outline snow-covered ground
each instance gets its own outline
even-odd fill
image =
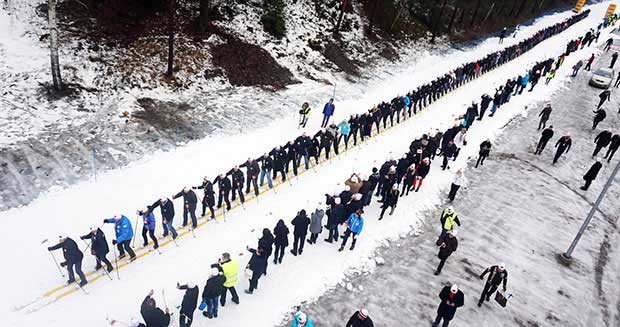
[[[310,318],[318,326],[341,326],[356,309],[367,306],[376,325],[397,326],[409,320],[416,326],[427,326],[435,318],[439,292],[444,285],[456,282],[465,295],[465,306],[458,310],[452,326],[602,326],[611,327],[620,325],[620,257],[617,250],[620,185],[617,177],[573,255],[574,263],[569,269],[556,261],[556,255],[565,251],[620,158],[616,157],[608,164],[605,159],[598,177],[586,193],[578,188],[584,183],[581,178],[594,161],[591,157],[594,137],[604,129],[618,130],[620,118],[616,111],[620,103],[616,93],[610,103],[604,106],[610,116],[593,132],[591,128],[592,112],[600,91],[587,85],[591,73],[581,72],[579,76],[558,89],[559,81],[553,81],[549,91],[556,90],[549,99],[554,111],[547,125],[553,125],[556,133],[541,156],[533,155],[540,133],[537,129],[538,113],[545,104],[530,106],[525,115],[508,124],[499,138],[495,140],[491,155],[480,168],[474,169],[475,155],[469,165],[469,188],[460,191],[454,204],[463,224],[459,231],[459,248],[449,259],[440,276],[432,275],[438,263],[435,242],[440,229],[438,221],[440,210],[429,210],[424,218],[425,223],[422,236],[397,239],[377,252],[386,262],[370,274],[352,276],[347,282],[352,285],[351,291],[339,286],[305,307]],[[484,284],[477,276],[487,267],[505,261],[509,273],[508,290],[515,295],[505,310],[492,300],[479,309],[476,305]],[[569,131],[573,140],[573,147],[555,166],[551,165],[555,141]],[[594,64],[594,68],[609,66],[610,53]],[[569,71],[567,66],[561,72],[562,80]],[[584,58],[583,53],[569,59]],[[605,153],[599,153],[599,161]]]
[[[179,248],[169,246],[162,248],[163,255],[151,254],[120,271],[121,280],[107,281],[100,280],[87,287],[91,295],[74,293],[33,314],[10,312],[11,308],[62,282],[41,242],[44,238],[55,239],[61,231],[74,237],[86,233],[88,227],[118,212],[134,217],[134,211],[164,195],[169,196],[187,184],[196,184],[205,174],[211,177],[298,134],[292,112],[260,129],[213,137],[194,142],[170,152],[160,152],[125,167],[99,175],[96,182],[82,182],[63,190],[49,192],[27,206],[0,213],[8,233],[0,242],[2,248],[20,248],[6,255],[5,261],[19,268],[6,272],[5,280],[12,282],[3,286],[3,314],[12,326],[30,326],[44,323],[48,326],[104,325],[107,314],[125,320],[138,313],[138,305],[149,289],[166,289],[168,305],[179,302],[181,294],[173,289],[176,282],[191,279],[203,285],[210,264],[223,252],[242,253],[246,244],[255,245],[256,231],[266,227],[273,227],[278,219],[291,220],[297,210],[314,208],[325,192],[330,191],[352,171],[366,171],[382,162],[391,153],[402,154],[413,138],[433,128],[443,129],[453,124],[455,115],[463,112],[466,105],[506,79],[521,72],[533,62],[561,53],[569,39],[579,36],[598,22],[606,8],[606,4],[591,6],[591,16],[565,32],[546,41],[520,58],[469,84],[439,101],[418,117],[321,166],[317,173],[309,172],[292,181],[292,185],[280,187],[278,193],[261,196],[260,202],[247,203],[245,211],[239,208],[227,215],[227,221],[218,224],[211,222],[197,231],[195,240],[189,234],[181,239]],[[388,237],[397,236],[419,222],[423,212],[440,204],[440,193],[452,179],[449,172],[440,172],[435,165],[422,192],[415,196],[422,201],[406,201],[400,205],[395,215],[382,224],[373,221],[377,208],[373,206],[367,211],[368,223],[355,251],[338,254],[334,247],[318,246],[305,252],[304,256],[295,258],[286,257],[283,266],[270,267],[268,277],[260,281],[259,290],[254,296],[241,296],[242,305],[223,308],[218,322],[197,319],[195,326],[207,325],[230,326],[249,324],[265,326],[277,324],[292,305],[321,295],[326,288],[338,284],[345,271],[372,269],[374,249]],[[438,55],[426,55],[414,64],[391,70],[391,77],[368,84],[361,84],[339,94],[336,120],[355,112],[362,112],[378,101],[390,98],[432,78],[461,62],[479,57],[498,48],[497,39],[489,39],[475,48]],[[536,91],[514,100],[481,129],[474,129],[469,136],[471,144],[496,133],[527,104],[549,96],[569,72],[564,70],[548,88],[538,87]],[[571,15],[568,11],[539,19],[532,26],[523,29],[519,37],[527,37],[536,30],[562,20]],[[460,160],[477,151],[475,145],[464,149]],[[94,263],[88,255],[83,266],[87,272]],[[319,115],[314,115],[310,124],[318,126]],[[575,59],[574,55],[565,64],[565,69]],[[239,290],[247,286],[247,281],[241,281]],[[112,229],[107,225],[105,230],[110,237]]]
[[[96,92],[82,92],[77,99],[71,97],[50,101],[40,85],[49,82],[49,55],[46,43],[38,40],[46,31],[43,19],[34,13],[38,0],[11,1],[0,12],[0,88],[3,92],[1,105],[9,110],[0,110],[0,183],[4,186],[0,191],[0,210],[26,204],[44,192],[64,188],[92,177],[94,173],[125,166],[136,161],[151,160],[151,154],[160,150],[172,150],[190,140],[212,137],[218,139],[259,128],[271,128],[294,124],[297,111],[302,103],[307,101],[316,109],[311,126],[318,126],[320,108],[335,92],[338,119],[353,111],[362,111],[372,103],[409,90],[414,86],[427,82],[459,64],[509,45],[535,32],[539,27],[564,19],[568,12],[551,15],[522,28],[516,39],[509,39],[501,46],[494,37],[473,46],[452,48],[443,41],[431,46],[425,38],[408,47],[398,48],[401,60],[394,63],[379,61],[373,67],[365,67],[364,76],[356,79],[338,74],[321,75],[318,80],[330,81],[331,85],[295,75],[304,83],[292,85],[276,93],[252,87],[231,88],[227,83],[201,79],[190,86],[178,89],[157,85],[150,79],[141,83],[143,74],[138,71],[134,74],[137,81],[126,81],[103,63],[115,62],[121,55],[103,45],[96,51],[86,42],[80,43],[66,35],[62,38],[61,63],[65,80],[100,90]],[[288,36],[291,43],[264,45],[273,56],[282,51],[293,56],[298,49],[316,32],[326,28],[314,19],[302,28],[297,18],[290,20]],[[161,119],[177,127],[167,128],[154,127],[138,119],[132,119],[127,123],[118,116],[123,111],[135,112],[143,109],[139,99],[153,99]],[[252,42],[267,43],[264,32],[248,35]],[[287,56],[278,61],[297,73]],[[299,1],[294,8],[301,12],[305,2]],[[345,33],[346,42],[352,42],[356,36]],[[310,52],[308,57],[311,62],[318,54]],[[239,23],[237,34],[242,34],[243,24]],[[143,64],[153,70],[153,63],[148,61]]]

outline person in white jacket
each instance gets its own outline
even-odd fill
[[[454,137],[453,141],[456,147],[457,148],[453,157],[453,160],[456,160],[462,147],[466,145],[467,145],[466,134],[467,130],[466,128],[462,128]]]
[[[462,185],[462,187],[466,187],[466,185],[467,181],[465,177],[462,169],[458,169],[456,173],[453,182],[452,182],[450,191],[448,197],[451,203],[453,201],[455,197],[457,192],[460,188]]]

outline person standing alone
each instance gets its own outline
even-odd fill
[[[449,286],[445,286],[439,294],[441,302],[437,310],[437,315],[435,320],[432,325],[434,327],[438,327],[440,322],[443,320],[442,327],[448,327],[450,321],[454,318],[457,308],[458,308],[464,305],[464,295],[462,291],[460,291],[457,285],[455,284]]]
[[[335,110],[335,106],[333,102],[333,98],[331,98],[328,103],[325,104],[323,111],[323,115],[324,115],[321,127],[323,128],[327,127],[331,116],[333,115]]]

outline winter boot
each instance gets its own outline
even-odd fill
[[[81,280],[79,284],[80,287],[85,285],[89,282],[86,280]]]
[[[344,245],[342,245],[339,249],[338,251],[340,252],[344,250]]]

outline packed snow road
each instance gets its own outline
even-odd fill
[[[238,257],[242,265],[246,263],[245,245],[254,245],[257,231],[265,227],[273,227],[279,218],[289,222],[299,209],[313,210],[326,192],[330,192],[353,171],[367,172],[371,167],[379,165],[390,153],[403,154],[414,137],[434,128],[443,129],[454,124],[455,114],[461,114],[467,105],[506,80],[522,72],[534,62],[560,54],[568,41],[584,34],[586,29],[597,24],[605,8],[600,5],[594,6],[590,17],[567,31],[545,42],[522,57],[469,84],[439,101],[417,118],[393,129],[361,147],[325,164],[315,173],[310,172],[292,181],[292,185],[260,198],[260,203],[247,203],[245,211],[239,209],[227,215],[227,221],[218,224],[212,221],[205,229],[197,231],[195,239],[188,236],[181,239],[179,248],[168,246],[160,256],[154,253],[120,271],[120,280],[102,281],[87,286],[90,295],[73,294],[33,314],[8,312],[4,314],[11,326],[31,326],[41,324],[52,326],[105,325],[105,317],[109,316],[127,321],[132,316],[138,316],[139,304],[149,289],[165,289],[169,306],[180,302],[181,293],[174,289],[175,282],[191,279],[202,285],[208,272],[208,268],[222,252],[229,252]],[[6,230],[19,231],[28,225],[28,232],[7,234],[0,244],[4,249],[20,244],[20,251],[6,253],[4,260],[21,269],[7,271],[4,295],[5,309],[24,302],[50,286],[62,282],[47,252],[39,243],[45,238],[55,239],[59,232],[75,236],[85,234],[89,227],[118,212],[132,213],[164,195],[175,193],[184,185],[193,185],[203,177],[207,164],[212,175],[246,159],[253,151],[230,151],[230,149],[258,149],[269,148],[298,133],[295,126],[270,127],[231,137],[223,137],[188,146],[171,153],[159,153],[151,160],[100,176],[97,183],[81,183],[69,189],[51,194],[23,208],[10,210],[0,214],[0,219],[6,222]],[[451,182],[451,171],[441,172],[435,164],[422,191],[400,204],[395,214],[379,224],[371,218],[379,215],[375,204],[367,210],[368,224],[355,250],[338,253],[336,248],[322,245],[308,246],[302,257],[286,256],[282,266],[270,267],[268,277],[261,279],[259,290],[253,296],[242,296],[240,306],[230,304],[222,310],[216,322],[198,316],[194,325],[234,326],[251,324],[265,326],[277,324],[292,305],[321,295],[326,287],[336,285],[344,272],[353,269],[371,270],[374,264],[373,251],[388,237],[395,237],[417,225],[421,213],[434,207],[439,201],[440,192]],[[484,127],[472,130],[469,138],[472,145],[463,149],[461,158],[477,153],[476,144],[485,138],[493,136],[528,103],[547,96],[559,88],[558,83],[565,77],[557,77],[558,81],[545,88],[541,85],[533,92],[515,99],[492,119],[484,122]],[[364,110],[377,100],[393,97],[395,91],[408,89],[412,86],[404,82],[396,85],[387,85],[373,93],[379,98],[365,98],[340,104],[344,114]],[[567,17],[568,12],[545,22],[544,26]],[[94,264],[92,257],[86,254],[84,269]],[[237,289],[247,287],[247,281],[243,279]],[[575,58],[571,57],[564,65],[570,65]],[[157,300],[161,306],[163,299],[159,296]],[[455,166],[464,164],[458,160]]]
[[[620,185],[617,178],[574,254],[574,264],[569,269],[557,262],[556,255],[565,251],[620,157],[616,156],[610,164],[603,160],[605,149],[596,157],[603,163],[603,168],[588,191],[579,190],[583,183],[581,178],[594,162],[591,158],[595,136],[604,129],[619,132],[620,120],[617,110],[620,105],[617,89],[612,89],[612,101],[604,106],[609,116],[592,131],[592,111],[598,102],[599,90],[587,85],[592,73],[583,71],[549,99],[554,111],[547,125],[554,125],[555,135],[541,155],[533,155],[540,133],[537,129],[539,113],[546,101],[528,108],[526,116],[515,119],[504,128],[484,166],[474,169],[476,155],[468,164],[469,188],[461,191],[453,204],[463,224],[458,233],[458,250],[449,257],[440,276],[432,275],[438,263],[436,240],[440,230],[440,208],[427,211],[424,218],[423,234],[394,240],[377,252],[386,262],[371,274],[352,274],[345,282],[351,284],[350,290],[342,284],[314,302],[305,305],[306,311],[317,326],[341,326],[356,309],[367,307],[377,326],[397,326],[409,323],[416,326],[429,326],[434,319],[439,301],[438,294],[443,286],[456,282],[465,295],[465,305],[458,310],[451,326],[561,326],[566,327],[599,326],[620,326],[620,256],[616,245],[620,239],[618,228]],[[503,309],[492,299],[480,308],[476,305],[484,284],[478,277],[485,268],[505,261],[509,273],[508,290],[515,295]],[[568,131],[572,134],[573,144],[571,149],[555,166],[551,165],[555,142]],[[610,53],[596,60],[592,70],[610,65]]]

